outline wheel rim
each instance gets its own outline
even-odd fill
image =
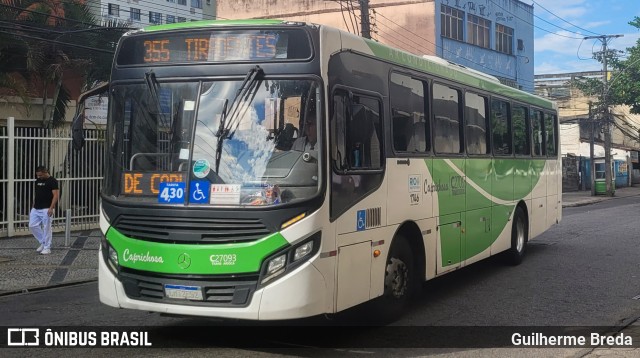
[[[396,298],[401,298],[406,294],[408,286],[408,268],[406,264],[401,260],[397,258],[392,257],[386,268],[385,286],[389,288],[391,295]]]
[[[516,247],[517,250],[520,254],[523,250],[525,241],[524,224],[523,219],[519,218],[516,224],[516,236],[517,234]]]

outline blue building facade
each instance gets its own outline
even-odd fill
[[[534,76],[533,7],[518,0],[435,0],[435,14],[436,52],[439,57],[494,76],[498,77],[502,83],[533,93],[534,89]]]

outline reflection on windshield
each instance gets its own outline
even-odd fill
[[[114,90],[113,109],[110,122],[111,148],[109,165],[113,175],[106,179],[105,192],[122,200],[132,199],[169,204],[250,205],[275,205],[309,198],[318,192],[319,147],[315,142],[319,132],[315,122],[318,115],[319,87],[309,80],[250,80],[250,73],[245,81],[222,81],[199,83],[155,83],[151,81],[143,85],[116,86]]]

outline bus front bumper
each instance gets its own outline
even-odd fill
[[[109,269],[100,251],[99,257],[99,296],[102,303],[113,307],[157,312],[169,314],[254,320],[273,320],[292,319],[312,316],[330,312],[331,306],[326,303],[327,286],[322,275],[313,264],[313,259],[264,287],[260,288],[254,292],[249,305],[242,307],[222,307],[194,306],[143,301],[133,299],[127,296],[123,285]]]

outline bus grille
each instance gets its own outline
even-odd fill
[[[143,301],[178,304],[195,306],[218,307],[243,307],[249,304],[252,296],[256,289],[258,281],[258,274],[239,277],[216,277],[215,279],[209,278],[205,280],[193,280],[177,279],[166,277],[154,277],[144,276],[126,273],[121,272],[119,277],[124,287],[126,295],[130,298]],[[175,285],[198,286],[202,288],[203,296],[203,301],[199,301],[167,298],[164,292],[164,283]]]
[[[254,241],[262,238],[272,233],[260,219],[249,219],[227,218],[223,219],[201,218],[184,218],[130,215],[122,215],[112,224],[121,234],[137,239],[160,242],[198,243],[229,243]]]

